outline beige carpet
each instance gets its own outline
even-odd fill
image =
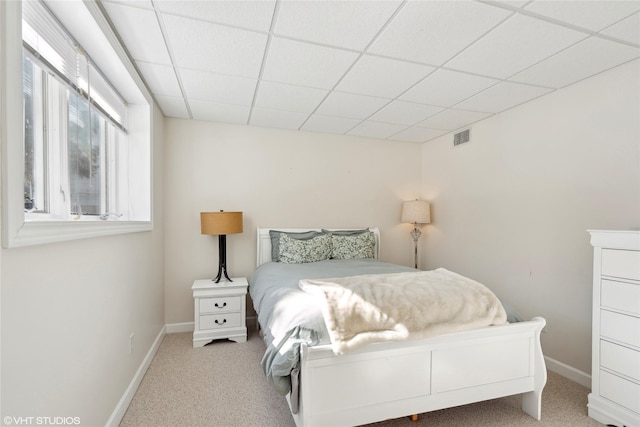
[[[238,426],[293,427],[293,422],[284,397],[277,395],[266,381],[260,367],[260,362],[264,349],[261,339],[252,330],[247,343],[235,343],[224,340],[215,342],[202,348],[192,348],[191,333],[170,334],[165,337],[127,412],[120,425],[124,427],[199,426],[234,427]],[[421,414],[417,423],[405,418],[390,420],[370,425],[377,427],[416,427],[431,426],[463,427],[528,426],[542,427],[603,426],[587,416],[587,399],[588,389],[551,372],[543,394],[542,421],[537,421],[522,412],[520,408],[520,398],[515,396]]]

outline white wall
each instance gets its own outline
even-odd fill
[[[227,263],[230,276],[250,276],[255,268],[256,246],[256,227],[350,227],[381,226],[382,240],[381,259],[411,266],[413,243],[409,235],[411,227],[400,222],[401,201],[418,197],[420,178],[420,144],[396,143],[364,138],[247,127],[176,119],[165,119],[166,154],[165,159],[165,243],[166,323],[193,322],[193,301],[190,288],[195,279],[214,277],[218,267],[218,245],[216,236],[200,235],[199,212],[204,211],[244,211],[244,233],[227,236]]]
[[[164,324],[164,296],[162,263],[163,249],[162,115],[157,108],[154,113],[154,231],[3,250],[1,256],[1,371],[2,415],[16,417],[79,417],[82,425],[91,426],[105,425]],[[133,354],[129,355],[129,336],[135,333]]]
[[[638,60],[473,125],[470,143],[453,149],[451,134],[424,144],[422,168],[423,195],[432,201],[432,225],[427,227],[422,250],[423,263],[430,268],[444,266],[484,282],[516,306],[527,317],[543,315],[549,323],[542,338],[545,355],[590,374],[591,348],[592,255],[587,229],[638,229],[640,225],[640,76]]]

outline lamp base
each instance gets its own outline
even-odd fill
[[[226,261],[226,235],[219,235],[219,264],[218,273],[216,277],[212,279],[215,283],[219,283],[223,275],[228,280],[226,281],[232,282],[227,272]]]
[[[219,283],[222,277],[223,274],[225,278],[226,278],[228,282],[233,282],[229,277],[226,268],[226,266],[220,266],[218,272],[217,276],[213,279],[211,280],[215,282],[215,283]]]
[[[417,226],[417,224],[414,224],[414,228],[411,233],[414,243],[414,264],[415,264],[414,268],[418,269],[418,239],[419,239],[421,235],[421,231]]]
[[[213,282],[220,283],[220,279],[222,279],[222,274],[224,274],[224,276],[227,280],[227,282],[233,282],[233,280],[229,279],[229,275],[227,274],[227,270],[225,267],[224,271],[220,270],[218,271],[218,275],[212,279],[210,280]]]

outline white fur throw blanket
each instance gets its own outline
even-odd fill
[[[494,325],[506,324],[506,313],[499,300],[487,287],[475,281],[445,269],[441,268],[430,271],[358,276],[317,280],[301,280],[299,285],[302,290],[316,295],[321,303],[326,325],[331,339],[334,353],[341,354],[370,342],[390,341],[424,337]]]

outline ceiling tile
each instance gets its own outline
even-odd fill
[[[431,117],[416,125],[423,127],[437,129],[452,131],[476,122],[485,118],[491,115],[491,113],[486,113],[453,109],[448,109]]]
[[[640,12],[633,15],[601,31],[602,34],[622,40],[638,44],[640,44]]]
[[[386,139],[406,129],[406,126],[396,124],[382,123],[371,121],[364,121],[353,129],[347,133],[350,135],[354,135],[375,138]]]
[[[136,65],[140,71],[145,77],[145,79],[150,91],[154,94],[177,97],[181,97],[182,93],[173,67],[169,65],[164,65],[141,62],[136,62]]]
[[[453,71],[443,69],[439,69],[412,88],[400,97],[400,99],[445,107],[450,107],[467,98],[499,82],[499,80]]]
[[[340,117],[325,116],[313,114],[307,121],[300,130],[314,132],[324,132],[338,134],[344,134],[356,126],[362,121],[359,120]]]
[[[239,124],[247,124],[248,118],[249,118],[250,108],[246,106],[233,105],[195,100],[188,100],[193,117],[193,119],[198,120],[220,122]]]
[[[435,129],[431,129],[420,127],[414,126],[409,128],[394,135],[392,139],[401,141],[412,142],[425,142],[448,133],[448,131],[441,130]]]
[[[132,58],[137,61],[143,61],[171,65],[171,60],[166,48],[159,23],[153,11],[114,3],[103,3],[104,6],[119,35],[124,42]]]
[[[478,41],[448,63],[447,67],[498,78],[506,78],[538,62],[586,37],[584,33],[572,30],[537,19],[519,15],[515,15]]]
[[[276,34],[324,44],[352,49],[362,50],[367,46],[385,23],[391,16],[401,2],[397,1],[282,1],[280,5],[274,32]]]
[[[433,65],[441,65],[501,21],[511,13],[504,9],[476,2],[460,1],[414,1],[405,3],[405,6],[370,48],[370,52],[392,57],[410,60]]]
[[[190,68],[254,78],[258,77],[267,40],[266,35],[248,31],[226,27],[170,15],[164,15],[164,21],[169,41],[177,66],[181,68]],[[203,40],[209,40],[214,42],[203,43]]]
[[[253,101],[257,80],[243,77],[230,76],[194,70],[184,69],[180,69],[179,71],[187,99],[214,100],[219,103],[250,106]]]
[[[415,124],[443,110],[443,108],[434,106],[402,101],[393,101],[368,119],[377,122],[391,123],[410,126]]]
[[[531,0],[495,0],[496,3],[500,3],[509,6],[513,8],[520,8],[530,1]]]
[[[189,119],[190,117],[184,99],[181,97],[172,97],[161,95],[154,95],[154,98],[158,104],[161,109],[163,113],[167,117],[171,117],[184,118]]]
[[[502,82],[494,86],[455,106],[459,109],[481,112],[497,113],[513,107],[548,93],[553,90],[544,88],[513,83],[507,82]]]
[[[561,1],[549,1],[546,0],[530,2],[524,9],[528,11],[543,15],[575,26],[588,29],[594,31],[598,31],[626,17],[640,9],[640,2],[636,1],[619,1],[611,0],[603,1],[583,0]]]
[[[205,21],[261,31],[265,32],[269,31],[274,10],[275,4],[275,0],[247,1],[175,1],[164,0],[156,2],[160,10],[164,12]]]
[[[536,65],[514,76],[510,80],[556,88],[560,88],[640,56],[640,48],[635,48],[595,37],[591,37]]]
[[[436,68],[432,67],[398,60],[364,55],[354,65],[336,87],[339,91],[382,97],[395,98],[418,81],[426,76]]]
[[[250,121],[250,125],[257,126],[277,128],[292,129],[298,130],[307,118],[309,114],[301,113],[291,112],[260,108],[254,108],[252,111]]]
[[[329,95],[316,111],[316,113],[323,115],[335,116],[356,119],[365,119],[374,113],[390,101],[389,99],[350,94],[333,91]]]
[[[255,104],[258,107],[287,111],[293,112],[312,113],[329,92],[327,90],[298,86],[288,85],[274,82],[262,81],[259,86]]]
[[[153,4],[151,0],[100,0],[100,2],[104,4],[107,3],[116,3],[125,4],[141,8],[153,9]]]
[[[356,53],[285,39],[274,37],[271,42],[263,74],[265,80],[317,88],[330,89],[335,85],[353,63],[357,57]]]

